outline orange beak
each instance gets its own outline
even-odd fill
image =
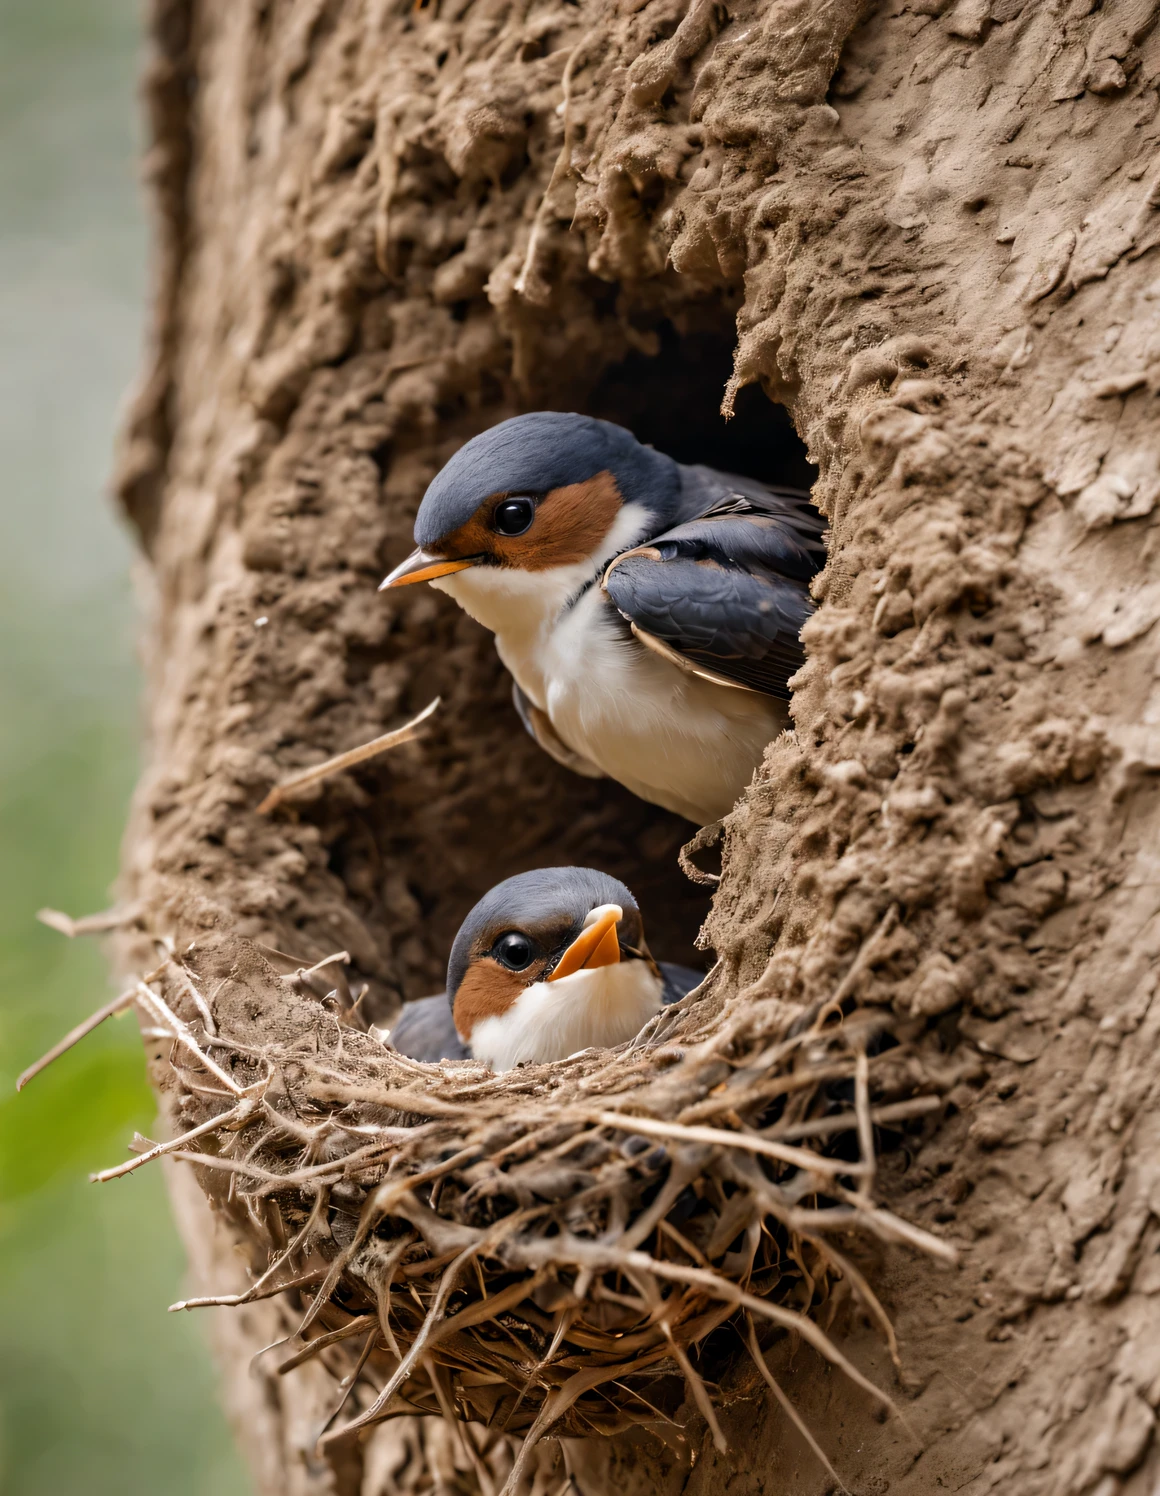
[[[624,912],[619,905],[611,904],[597,907],[589,913],[583,931],[565,951],[558,964],[547,980],[553,981],[581,970],[587,970],[618,963],[621,958],[616,928]]]
[[[441,559],[424,552],[421,548],[416,550],[395,568],[391,572],[380,585],[379,591],[410,584],[430,581],[477,565],[483,558],[479,556],[450,560]]]

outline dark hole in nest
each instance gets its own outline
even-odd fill
[[[587,412],[626,426],[639,438],[685,463],[700,463],[766,481],[808,491],[818,476],[785,408],[770,401],[758,386],[747,386],[737,397],[735,415],[728,421],[719,413],[723,392],[732,371],[733,331],[695,331],[682,339],[668,321],[658,329],[660,348],[655,358],[636,352],[603,375],[585,405]]]

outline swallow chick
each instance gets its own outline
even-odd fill
[[[542,1063],[560,1060],[589,1047],[609,1048],[632,1039],[661,1007],[684,996],[703,980],[703,975],[688,968],[654,961],[645,942],[640,912],[629,890],[619,881],[591,868],[540,869],[507,879],[490,890],[469,913],[452,944],[445,993],[408,1003],[389,1037],[394,1048],[410,1058],[427,1061],[473,1057],[500,1073],[522,1062]]]
[[[383,589],[426,581],[445,591],[494,635],[499,656],[513,677],[515,702],[525,726],[546,752],[580,774],[612,777],[641,797],[703,824],[730,811],[772,739],[788,726],[789,680],[805,660],[799,634],[812,609],[808,584],[825,561],[821,517],[804,495],[705,467],[680,464],[611,423],[578,414],[539,412],[511,418],[465,443],[432,481],[419,508],[414,534],[418,548],[383,581]]]

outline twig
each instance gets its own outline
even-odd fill
[[[60,911],[46,907],[37,911],[36,917],[38,921],[71,939],[84,935],[105,933],[123,926],[138,917],[141,911],[141,904],[135,903],[123,908],[115,908],[75,919]]]
[[[865,1166],[827,1158],[792,1146],[771,1141],[760,1135],[733,1132],[722,1129],[699,1126],[686,1126],[611,1112],[594,1112],[589,1118],[598,1125],[615,1128],[619,1130],[687,1142],[744,1149],[814,1174],[836,1176],[861,1174]]]
[[[433,714],[440,704],[441,698],[437,696],[423,711],[399,728],[382,735],[359,747],[338,755],[286,779],[272,789],[257,808],[259,814],[268,814],[286,799],[300,790],[368,760],[394,747],[411,740],[425,721]]]
[[[137,988],[135,987],[113,999],[72,1029],[60,1041],[20,1074],[16,1083],[16,1091],[21,1091],[28,1082],[107,1019],[129,1008],[137,999]]]
[[[377,1316],[373,1314],[365,1314],[354,1319],[344,1326],[321,1335],[310,1341],[299,1351],[277,1366],[277,1375],[283,1375],[303,1364],[325,1349],[346,1339],[356,1336],[366,1330],[378,1330]]]
[[[195,1153],[175,1153],[175,1158],[202,1166],[248,1176],[269,1185],[281,1188],[299,1185],[307,1181],[320,1180],[329,1173],[334,1175],[333,1182],[337,1182],[356,1164],[361,1167],[368,1166],[375,1155],[382,1152],[385,1144],[376,1141],[341,1157],[315,1165],[298,1168],[283,1174],[264,1169],[252,1164],[225,1157]],[[411,1176],[407,1183],[416,1182],[420,1176]]]
[[[912,1246],[953,1266],[958,1266],[959,1254],[953,1246],[928,1232],[905,1221],[880,1207],[872,1207],[864,1211],[864,1219],[886,1237]],[[850,1200],[856,1200],[857,1196],[849,1195]]]
[[[177,1160],[204,1167],[258,1179],[278,1186],[291,1185],[301,1180],[303,1176],[319,1171],[298,1170],[286,1175],[278,1174],[247,1163],[215,1155],[181,1151],[173,1154]],[[325,1166],[332,1168],[340,1166],[340,1160],[334,1164]]]
[[[746,1317],[748,1333],[748,1348],[754,1363],[777,1400],[831,1478],[846,1496],[850,1496],[848,1489],[837,1473],[829,1459],[809,1428],[771,1373],[758,1344],[752,1318],[747,1312]]]
[[[314,1285],[323,1278],[324,1272],[321,1268],[296,1276],[286,1282],[263,1288],[266,1280],[276,1268],[276,1263],[248,1290],[240,1294],[196,1297],[176,1302],[169,1306],[168,1312],[173,1313],[201,1307],[236,1307],[275,1296],[284,1292]]]
[[[244,1097],[235,1108],[196,1127],[176,1139],[154,1146],[146,1152],[120,1165],[90,1175],[90,1181],[103,1183],[127,1174],[165,1154],[179,1150],[192,1140],[207,1133],[219,1130],[237,1121],[243,1121],[252,1116],[257,1104],[254,1098]]]
[[[175,974],[194,1002],[205,1025],[207,1034],[214,1038],[218,1032],[208,1003],[195,986],[190,975],[184,966],[171,956],[166,964]]]
[[[342,1410],[362,1373],[375,1345],[377,1337],[377,1326],[370,1330],[355,1365],[347,1376],[339,1384],[339,1399],[320,1431],[319,1437],[327,1430]]]
[[[809,1137],[829,1136],[857,1129],[859,1121],[855,1115],[847,1114],[842,1116],[822,1118],[771,1130],[770,1135],[784,1141],[798,1140]],[[905,1101],[885,1105],[871,1110],[870,1119],[874,1125],[883,1125],[927,1115],[941,1109],[943,1102],[939,1096],[924,1096]]]
[[[139,999],[156,1010],[154,1016],[158,1015],[173,1028],[176,1040],[196,1056],[200,1063],[234,1095],[240,1098],[245,1094],[243,1089],[199,1046],[186,1025],[168,1006],[162,998],[142,981],[138,981],[136,989]]]
[[[302,1227],[280,1253],[276,1255],[264,1273],[243,1294],[220,1297],[206,1297],[181,1301],[170,1306],[169,1312],[195,1307],[222,1306],[234,1307],[256,1300],[274,1296],[290,1289],[317,1283],[325,1276],[324,1269],[315,1269],[285,1283],[267,1287],[269,1280],[289,1261],[314,1230],[319,1229],[325,1216],[326,1194],[320,1189],[316,1194],[309,1217]]]

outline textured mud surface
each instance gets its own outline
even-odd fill
[[[635,888],[657,954],[681,960],[707,905],[674,865],[689,828],[606,786],[568,777],[523,738],[488,639],[442,597],[376,598],[381,573],[404,552],[423,484],[463,438],[515,410],[553,405],[613,416],[677,455],[799,480],[808,454],[833,537],[795,705],[797,734],[772,746],[759,780],[727,824],[724,876],[706,930],[722,964],[698,1023],[745,997],[771,1024],[836,995],[891,1012],[915,1046],[915,1081],[944,1096],[944,1120],[884,1160],[877,1193],[890,1208],[958,1244],[955,1272],[897,1252],[865,1265],[899,1332],[910,1439],[800,1347],[778,1372],[847,1484],[857,1491],[1150,1492],[1159,1384],[1154,1142],[1157,787],[1156,575],[1160,37],[1152,4],[914,0],[914,4],[458,5],[159,3],[150,90],[162,253],[155,363],[125,430],[124,493],[153,559],[151,759],[129,831],[125,892],[144,901],[148,930],[204,944],[215,971],[247,970],[218,997],[220,1023],[282,1039],[317,1019],[283,1001],[247,938],[312,960],[345,946],[379,1016],[432,987],[461,914],[494,879],[544,860],[595,861]],[[576,1452],[593,1490],[820,1491],[828,1479],[792,1427],[746,1395],[721,1413],[731,1456],[695,1431],[692,1469],[643,1435]],[[424,740],[266,820],[253,809],[277,778],[389,728],[441,692],[445,705]],[[262,1424],[302,1491],[386,1490],[387,1475],[302,1462],[288,1378],[272,1386]],[[855,1318],[840,1322],[844,1350],[883,1386],[892,1378],[884,1349]],[[152,951],[126,940],[124,961],[151,967]],[[733,368],[734,421],[715,414]]]

